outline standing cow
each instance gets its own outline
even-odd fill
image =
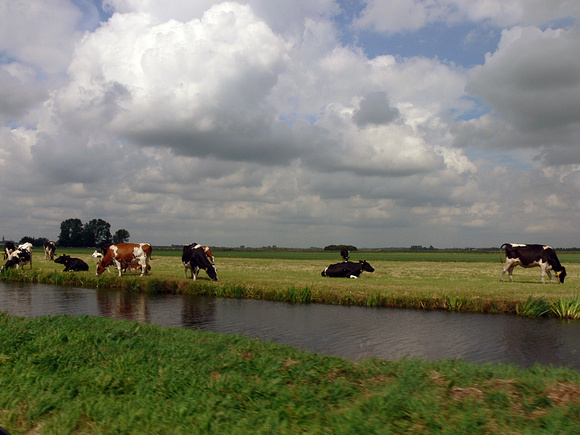
[[[10,253],[7,261],[3,267],[0,270],[2,270],[14,267],[18,270],[22,265],[22,267],[26,264],[30,262],[31,265],[31,252],[26,249],[17,249]]]
[[[333,264],[324,269],[321,273],[322,276],[333,277],[339,277],[358,278],[363,271],[374,272],[374,268],[366,261],[353,262],[349,261],[344,261],[344,262]]]
[[[121,276],[124,269],[133,264],[138,264],[141,268],[141,277],[150,270],[149,262],[151,258],[152,248],[150,244],[142,243],[120,243],[109,246],[104,255],[102,260],[98,263],[96,275],[100,275],[109,267],[107,266],[115,265],[119,272],[119,276]]]
[[[525,268],[536,267],[540,267],[541,271],[541,281],[545,284],[545,274],[547,273],[551,283],[552,281],[551,270],[554,270],[559,280],[559,283],[563,283],[566,276],[566,269],[561,265],[553,248],[544,245],[534,244],[515,244],[505,243],[500,248],[500,261],[503,261],[501,255],[502,249],[505,245],[506,261],[501,274],[500,282],[503,282],[504,274],[508,272],[511,282],[513,282],[513,269],[519,265]]]
[[[28,262],[30,266],[31,270],[32,268],[32,253],[33,247],[32,243],[29,242],[25,242],[17,247],[17,251],[25,251],[27,252],[29,257],[30,257]],[[11,254],[14,255],[14,254],[15,253]]]
[[[208,254],[204,247],[195,243],[183,247],[182,260],[184,267],[185,278],[187,278],[187,270],[190,269],[192,274],[192,279],[196,280],[200,269],[204,269],[208,275],[213,280],[218,280],[216,266],[208,259]],[[210,250],[209,255],[213,258]]]
[[[54,261],[54,257],[56,249],[55,243],[51,241],[45,241],[43,244],[44,249],[45,253],[45,260],[49,260]]]

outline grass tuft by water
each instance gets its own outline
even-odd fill
[[[526,301],[520,304],[516,305],[516,313],[521,316],[532,317],[544,317],[549,316],[552,312],[552,306],[549,301],[541,297],[535,298],[533,296],[529,296]]]
[[[559,318],[568,319],[580,319],[580,298],[577,294],[573,297],[569,298],[562,298],[556,301],[551,304],[551,309],[554,315]]]
[[[312,293],[309,287],[298,288],[294,287],[289,287],[287,293],[287,300],[292,303],[304,303],[306,304],[312,302]]]

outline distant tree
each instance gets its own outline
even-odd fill
[[[83,225],[81,220],[77,218],[71,218],[61,222],[60,228],[60,233],[59,237],[57,241],[57,245],[63,247],[79,247],[83,246]]]
[[[130,237],[130,233],[125,229],[118,229],[113,236],[113,243],[115,244],[120,243],[124,243],[128,242]]]
[[[96,246],[100,246],[105,243],[112,243],[112,237],[110,231],[111,225],[107,222],[102,219],[94,219],[84,225],[82,233],[83,245],[91,247]]]
[[[26,236],[22,238],[18,244],[20,245],[28,242],[32,244],[34,248],[35,247],[43,247],[45,241],[47,242],[50,240],[46,238],[35,238]]]
[[[357,249],[355,246],[349,245],[329,245],[324,248],[325,251],[341,251],[342,249],[346,249],[349,251],[357,251]]]

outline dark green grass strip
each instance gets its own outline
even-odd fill
[[[473,365],[453,360],[429,362],[416,359],[394,361],[368,360],[357,363],[296,350],[289,347],[239,337],[100,318],[60,316],[27,319],[0,314],[0,425],[13,433],[61,434],[66,433],[188,433],[577,433],[580,429],[580,373],[570,369],[537,366],[527,369],[496,365]]]

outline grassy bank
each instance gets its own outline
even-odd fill
[[[428,433],[577,433],[580,429],[580,373],[570,369],[535,366],[529,369],[495,365],[472,365],[459,361],[428,362],[419,360],[349,362],[339,358],[317,355],[284,346],[239,337],[100,318],[59,316],[28,319],[0,314],[0,425],[13,433],[65,434],[70,433],[381,433],[397,432]]]
[[[580,255],[571,253],[560,255],[562,263],[567,267],[568,275],[565,285],[541,284],[539,268],[528,269],[516,268],[514,282],[499,283],[502,265],[499,260],[499,253],[461,252],[352,252],[352,260],[368,259],[376,270],[371,274],[365,273],[358,279],[335,279],[323,277],[319,274],[326,266],[339,260],[337,253],[301,251],[237,251],[215,252],[219,281],[210,281],[203,270],[195,283],[185,278],[179,250],[154,250],[151,274],[141,278],[136,271],[119,278],[116,273],[105,273],[99,277],[95,276],[96,263],[91,257],[92,250],[66,250],[66,253],[83,259],[92,267],[90,272],[62,273],[63,266],[44,260],[40,254],[34,253],[33,270],[6,271],[0,279],[71,286],[124,288],[132,291],[185,293],[240,298],[248,298],[305,303],[347,304],[364,306],[427,309],[490,313],[511,313],[530,316],[551,316],[574,318],[580,316]]]

